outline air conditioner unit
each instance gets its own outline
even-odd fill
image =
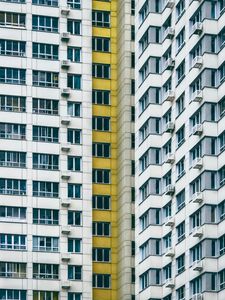
[[[168,288],[169,288],[173,289],[175,286],[174,280],[171,278],[169,279],[167,279],[165,283],[165,287]]]
[[[203,196],[201,192],[197,192],[193,194],[192,198],[192,202],[195,203],[202,203],[203,199]]]
[[[197,124],[193,127],[192,132],[192,134],[195,135],[199,135],[200,136],[201,135],[203,131],[203,127],[202,124]]]
[[[71,176],[71,172],[69,171],[62,171],[61,176],[62,179],[65,180],[69,180],[70,176]]]
[[[193,101],[197,102],[201,102],[203,99],[203,92],[200,90],[196,90],[193,95]]]
[[[200,261],[195,261],[193,264],[193,270],[196,271],[201,272],[203,269],[203,264],[202,260],[198,260]]]
[[[203,30],[203,26],[202,22],[196,22],[193,26],[193,34],[201,35],[201,34]]]
[[[165,70],[173,70],[174,66],[175,66],[175,62],[172,58],[168,58],[165,63]]]
[[[68,15],[70,12],[70,6],[65,6],[67,7],[63,7],[61,10],[61,14],[64,15]]]
[[[165,36],[164,34],[165,38],[166,39],[173,39],[174,35],[175,35],[175,31],[172,27],[168,27],[165,31]]]
[[[63,41],[67,41],[65,42],[69,41],[70,37],[70,33],[68,32],[63,32],[61,35],[61,40]]]
[[[175,159],[175,155],[172,153],[168,153],[165,158],[165,163],[170,163],[170,164],[174,163]]]
[[[61,287],[62,289],[66,289],[66,290],[70,289],[71,285],[70,281],[64,281],[63,283],[62,281]]]
[[[201,227],[196,227],[198,228],[194,229],[193,233],[193,237],[197,237],[200,238],[203,236],[203,231]]]
[[[165,8],[171,8],[172,9],[174,7],[175,3],[175,1],[173,0],[167,0],[165,6]]]
[[[165,220],[165,226],[172,226],[170,227],[174,226],[175,222],[173,217],[170,216],[166,218],[168,219]]]
[[[175,253],[173,248],[171,246],[170,248],[166,249],[165,256],[167,257],[171,257],[175,256]]]
[[[66,234],[66,235],[70,234],[71,230],[71,228],[68,224],[67,226],[62,226],[61,228],[61,232],[62,234]]]
[[[71,148],[71,144],[70,143],[66,143],[61,145],[61,150],[64,152],[69,152]]]
[[[65,97],[68,97],[70,95],[71,91],[71,89],[69,88],[63,88],[61,91],[61,95]]]
[[[70,123],[70,116],[64,116],[62,117],[61,118],[61,124],[64,125],[69,125]]]
[[[165,126],[165,132],[173,133],[172,132],[174,131],[174,127],[175,127],[173,122],[168,122]]]
[[[71,199],[70,198],[66,198],[61,200],[61,205],[64,207],[69,207],[71,204]]]
[[[71,63],[71,61],[69,60],[62,60],[61,63],[61,67],[65,69],[68,69],[70,67]]]
[[[175,98],[175,92],[171,90],[169,90],[165,93],[164,100],[164,101],[168,101],[172,102]]]
[[[192,296],[191,300],[203,300],[203,295],[201,294],[196,294]]]
[[[192,66],[193,68],[197,68],[200,69],[202,67],[203,63],[203,58],[200,56],[196,56],[193,61],[193,65]]]
[[[168,195],[173,195],[175,193],[175,189],[174,185],[170,184],[166,186],[165,190],[165,194]]]
[[[61,256],[61,260],[65,262],[66,262],[70,261],[71,257],[71,253],[62,253]]]
[[[203,166],[203,162],[201,157],[197,157],[199,158],[195,158],[193,162],[193,168],[195,169],[199,169],[200,170]]]

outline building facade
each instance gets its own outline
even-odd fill
[[[136,288],[136,299],[145,300],[179,300],[190,299],[194,300],[225,299],[224,284],[225,279],[224,250],[225,231],[224,226],[224,188],[225,168],[224,145],[225,130],[224,109],[225,105],[224,64],[225,1],[220,1],[158,0],[142,0],[137,2],[135,23],[136,29],[136,94],[135,100],[137,117],[135,126],[136,138]]]
[[[0,2],[0,299],[31,300],[57,300],[61,299],[76,300],[100,300],[134,299],[134,143],[134,52],[134,23],[134,1],[49,0],[7,0]],[[119,80],[125,80],[128,73],[125,86],[117,84]],[[123,140],[123,132],[126,132],[126,140]],[[121,152],[125,160],[120,160]]]

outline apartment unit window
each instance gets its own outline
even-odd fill
[[[183,28],[177,36],[176,38],[177,52],[179,52],[183,47],[185,43],[185,28]]]
[[[139,12],[140,21],[140,25],[142,24],[148,15],[149,11],[150,13],[150,8],[149,1],[147,1],[149,0],[145,1],[142,7]],[[157,0],[156,3],[158,2]]]
[[[68,224],[74,226],[81,226],[82,224],[82,212],[80,211],[68,211]]]
[[[184,79],[185,75],[185,60],[183,60],[176,70],[177,76],[177,84],[181,84],[179,83]]]
[[[67,111],[68,115],[70,115],[72,117],[80,117],[81,115],[81,103],[77,102],[75,102],[69,101],[67,104]]]
[[[54,170],[58,170],[59,164],[59,156],[57,155],[49,154],[37,153],[33,153],[33,168],[36,169]]]
[[[9,234],[0,234],[0,249],[15,250],[26,250],[26,237],[25,235]]]
[[[81,7],[81,0],[67,0],[67,4],[73,9],[80,9]],[[79,300],[79,297],[78,299],[70,298],[72,299],[67,299],[70,300]]]
[[[81,48],[77,47],[68,47],[67,50],[67,57],[70,61],[75,62],[81,62]]]
[[[131,0],[131,15],[133,15],[134,17],[135,13],[135,0]]]
[[[81,253],[81,246],[82,240],[77,238],[69,238],[68,241],[68,252],[75,253]]]
[[[37,208],[33,208],[33,224],[37,224],[52,225],[58,225],[59,223],[59,211],[57,210],[52,209],[48,209],[40,208],[42,209]]]
[[[54,17],[43,16],[33,15],[32,18],[32,30],[38,31],[53,32],[58,32],[58,18]]]
[[[110,91],[106,90],[93,90],[92,93],[92,102],[93,104],[97,104],[110,105]]]
[[[131,133],[131,149],[135,149],[135,134],[133,133]]]
[[[150,72],[150,59],[148,59],[141,68],[139,72],[140,76],[140,83],[141,85],[148,76]]]
[[[2,12],[1,10],[0,15],[0,25],[3,26],[10,26],[21,27],[25,27],[26,15],[24,14],[9,12]]]
[[[198,261],[202,259],[202,244],[200,243],[195,246],[196,247],[191,248],[190,253],[191,257],[191,261],[192,263],[196,261]]]
[[[219,204],[218,207],[219,220],[221,220],[222,221],[225,217],[225,200]]]
[[[70,292],[68,294],[68,300],[82,300],[82,293],[78,293]]]
[[[56,7],[58,6],[58,0],[32,0],[32,4],[47,6],[51,6]]]
[[[92,148],[92,152],[93,156],[97,157],[101,157],[108,158],[110,157],[110,143],[93,143]]]
[[[150,224],[150,214],[149,210],[143,214],[140,218],[140,223],[141,229],[142,231],[146,229]]]
[[[58,198],[59,194],[59,184],[55,182],[43,181],[33,181],[33,196],[38,197],[45,197],[54,198]]]
[[[26,111],[26,99],[25,97],[6,95],[0,95],[0,109],[1,111],[24,112]]]
[[[180,300],[184,300],[185,298],[185,286],[181,286],[180,288],[176,290],[177,298],[175,299]]]
[[[171,247],[172,240],[171,233],[170,233],[165,236],[163,238],[164,249],[167,249]]]
[[[4,151],[0,151],[0,166],[6,167],[4,166],[11,167],[18,167],[22,168],[26,167],[26,153],[24,152],[5,151]]]
[[[219,116],[222,117],[224,116],[225,112],[225,98],[223,98],[219,103]]]
[[[80,199],[81,197],[82,185],[80,184],[70,184],[69,182],[68,187],[68,196],[69,198]]]
[[[18,220],[25,220],[26,218],[26,208],[22,207],[3,206],[0,206],[0,218],[5,218],[10,220],[11,222],[13,219]]]
[[[141,286],[141,290],[143,290],[147,288],[150,284],[150,273],[151,272],[147,271],[141,275],[140,278]]]
[[[150,163],[150,150],[147,150],[141,157],[139,160],[140,164],[140,169],[142,173],[149,165]]]
[[[111,258],[110,259],[111,255],[111,249],[109,248],[93,248],[92,253],[92,260],[95,262],[110,262]]]
[[[108,64],[100,64],[94,63],[92,67],[92,76],[96,78],[109,79],[110,79],[110,65]]]
[[[109,195],[93,195],[92,200],[92,207],[93,209],[104,210],[109,210],[111,207],[111,199]]]
[[[104,184],[110,184],[110,170],[106,169],[93,169],[93,183]]]
[[[92,128],[93,130],[104,131],[110,131],[110,117],[104,117],[96,116],[92,118]]]
[[[4,299],[9,300],[13,299],[16,300],[25,300],[27,299],[26,295],[26,291],[24,290],[8,289],[0,289],[0,299]]]
[[[0,53],[1,55],[18,56],[25,56],[26,48],[26,42],[20,41],[10,40],[6,40],[0,39]]]
[[[181,178],[185,173],[185,157],[183,157],[177,164],[176,166],[177,170],[177,179]]]
[[[75,74],[68,74],[67,79],[67,86],[71,88],[72,89],[77,90],[81,90],[81,75]]]
[[[11,84],[15,84],[24,85],[26,82],[26,70],[24,69],[10,68],[0,67],[0,83]]]
[[[177,241],[180,242],[185,239],[185,222],[183,222],[176,227],[177,235]]]
[[[49,299],[47,300],[58,300],[59,292],[55,291],[33,291],[33,300],[41,300],[41,299],[45,300]]]
[[[0,277],[15,278],[26,278],[26,263],[22,263],[8,262],[0,262]]]
[[[135,241],[131,241],[131,255],[134,256],[135,256],[135,249],[136,245],[135,247]]]
[[[176,6],[176,11],[177,19],[179,20],[180,18],[183,14],[185,10],[185,0],[180,0]]]
[[[191,228],[189,229],[193,229],[200,226],[202,222],[201,221],[201,210],[198,210],[198,211],[191,215],[190,218],[190,226]]]
[[[224,235],[220,237],[219,240],[219,254],[222,255],[225,253],[225,235]]]
[[[109,289],[111,286],[111,275],[109,274],[93,274],[93,287],[96,288],[100,288]]]
[[[179,274],[185,270],[185,254],[183,254],[179,256],[176,260],[177,270],[177,274]]]
[[[148,46],[150,42],[150,31],[148,28],[148,31],[147,29],[141,38],[139,42],[140,54],[142,54]],[[132,33],[133,35],[133,32]],[[132,37],[133,39],[133,36]]]
[[[41,114],[54,115],[58,115],[58,111],[59,101],[57,100],[47,99],[33,98],[32,103],[32,112],[34,113]]]
[[[79,20],[68,20],[67,23],[67,31],[73,35],[81,35],[81,21]]]
[[[176,197],[177,211],[181,210],[185,205],[185,189],[183,190],[178,194],[177,193]]]
[[[50,142],[57,143],[59,140],[59,129],[54,127],[37,126],[33,126],[33,141],[46,142]]]
[[[68,129],[67,134],[67,141],[71,143],[72,144],[81,144],[81,130],[79,129]]]
[[[93,26],[109,28],[110,26],[110,12],[106,11],[99,11],[93,10],[92,13],[92,24]]]
[[[131,41],[135,41],[135,26],[133,25],[131,25]]]
[[[135,95],[135,80],[133,79],[131,79],[131,95]]]
[[[225,131],[223,132],[221,132],[223,133],[219,135],[219,147],[221,153],[225,148]]]
[[[92,49],[93,51],[106,52],[110,52],[110,40],[109,38],[101,37],[93,37],[92,40]]]
[[[58,252],[59,246],[59,238],[57,237],[53,237],[37,236],[33,236],[33,251],[37,251],[52,252]]]
[[[133,187],[131,187],[131,202],[135,202],[135,188]]]
[[[177,131],[176,135],[177,141],[177,147],[180,147],[185,141],[185,125],[184,125]]]
[[[77,156],[68,156],[68,170],[75,171],[81,171],[81,157]]]
[[[140,143],[144,141],[148,136],[150,133],[150,126],[149,122],[150,124],[149,118],[143,125],[140,129],[139,131],[140,137]],[[156,121],[155,124],[156,126]]]
[[[38,43],[32,43],[32,52],[33,58],[47,59],[50,60],[57,60],[58,58],[58,50],[59,46],[57,45],[50,44]]]
[[[198,192],[201,192],[201,178],[200,176],[197,178],[192,182],[191,183],[190,185],[191,189],[190,188],[191,192],[191,196],[192,195]]]
[[[191,289],[191,293],[194,295],[197,294],[201,294],[202,292],[202,279],[200,276],[196,278],[190,282]]]
[[[172,275],[171,263],[167,265],[163,268],[163,272],[164,278],[165,280],[169,279],[173,276]]]
[[[82,266],[72,265],[68,265],[68,279],[71,280],[81,280],[82,278]]]
[[[93,236],[105,236],[107,237],[111,235],[111,224],[108,222],[93,222],[92,231]]]
[[[59,277],[59,265],[53,264],[47,264],[33,263],[33,278],[38,279],[58,279]]]
[[[148,241],[141,245],[140,248],[141,257],[141,261],[148,257],[150,254],[150,242],[148,239]]]
[[[0,138],[3,139],[9,139],[24,140],[26,137],[26,125],[20,124],[1,123],[0,123]]]
[[[26,195],[26,180],[10,179],[5,179],[1,178],[0,181],[0,194],[11,195]]]
[[[47,87],[51,87],[55,88],[58,87],[59,81],[59,74],[54,72],[40,71],[34,70],[33,73],[33,84],[34,86]]]

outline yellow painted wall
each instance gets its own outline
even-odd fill
[[[118,259],[117,254],[118,233],[117,222],[117,158],[117,154],[117,0],[111,0],[111,2],[97,1],[93,1],[93,10],[97,10],[110,11],[111,28],[101,28],[93,27],[93,36],[111,37],[111,53],[93,52],[93,63],[103,63],[111,65],[111,80],[99,79],[93,79],[93,89],[102,89],[111,91],[111,106],[97,105],[93,105],[93,116],[109,116],[111,119],[111,132],[103,132],[93,131],[93,142],[107,142],[111,143],[111,159],[101,158],[93,158],[93,168],[111,169],[111,185],[97,184],[93,184],[93,194],[102,194],[111,195],[111,211],[93,210],[93,221],[105,221],[111,223],[111,237],[93,237],[93,247],[107,247],[111,248],[111,263],[93,263],[93,273],[111,274],[111,289],[93,289],[93,300],[118,300],[117,287],[118,289],[117,278],[117,263]]]

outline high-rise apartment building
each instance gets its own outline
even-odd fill
[[[134,263],[135,246],[134,237],[134,117],[134,0],[128,0],[5,0],[0,2],[0,299],[29,300],[101,300],[134,299],[134,282],[135,278]]]
[[[178,1],[143,0],[136,3],[136,89],[136,145],[136,249],[136,300],[182,300],[186,299],[199,300],[225,300],[225,261],[224,257],[225,233],[224,221],[225,195],[224,185],[225,181],[225,121],[224,117],[225,107],[224,63],[225,53],[224,45],[225,29],[225,1],[182,0]]]

